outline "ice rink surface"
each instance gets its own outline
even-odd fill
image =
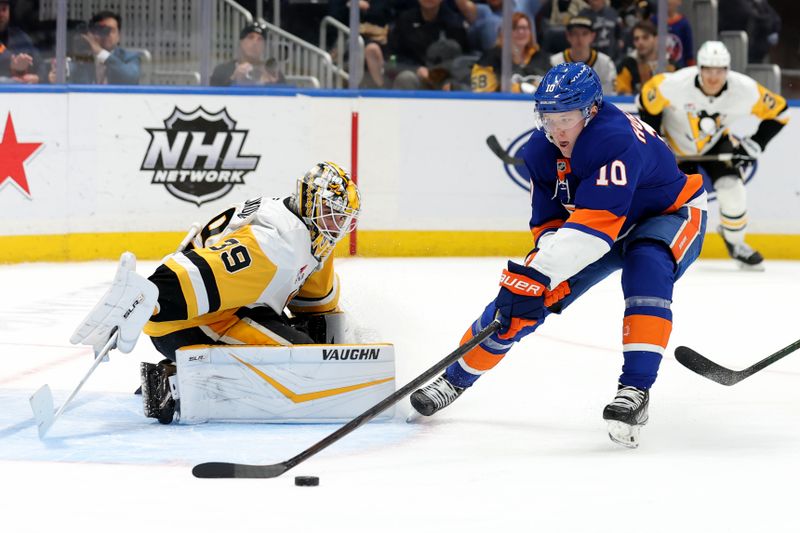
[[[638,450],[625,449],[609,441],[600,412],[613,396],[621,364],[622,299],[618,276],[612,276],[511,351],[506,359],[449,408],[422,423],[405,424],[408,402],[401,403],[395,421],[368,424],[279,478],[268,480],[194,480],[191,465],[214,460],[268,464],[286,460],[336,429],[336,425],[237,425],[163,426],[141,415],[140,397],[132,395],[138,384],[138,362],[161,359],[145,336],[130,355],[116,353],[98,369],[43,442],[38,439],[27,398],[45,382],[52,387],[58,407],[92,364],[90,348],[70,346],[69,334],[113,279],[115,262],[0,265],[0,467],[2,486],[0,530],[8,533],[65,531],[94,532],[431,532],[463,531],[611,532],[799,532],[800,518],[795,508],[800,467],[800,351],[730,388],[703,379],[676,363],[672,349],[684,343],[727,367],[744,368],[799,338],[800,263],[769,261],[765,273],[741,272],[729,261],[700,261],[677,285],[673,305],[674,330],[658,381],[651,393],[650,419]],[[495,294],[504,258],[472,259],[344,259],[337,262],[353,340],[394,342],[399,387],[453,350],[465,329]],[[294,475],[319,475],[320,487],[294,487]],[[156,263],[140,262],[138,272],[149,275]]]

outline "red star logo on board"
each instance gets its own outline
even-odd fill
[[[15,185],[21,190],[26,197],[31,198],[30,188],[28,183],[23,164],[43,143],[18,143],[10,111],[7,118],[2,140],[0,140],[0,190],[8,183]]]

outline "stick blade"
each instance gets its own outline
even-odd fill
[[[49,385],[45,384],[30,397],[30,402],[34,417],[37,424],[39,439],[43,438],[53,423],[54,419],[54,405],[52,393]]]
[[[735,384],[745,377],[739,372],[728,369],[708,359],[694,350],[685,346],[680,346],[675,349],[675,357],[677,361],[687,368],[704,377],[715,382],[726,386],[730,386]]]
[[[210,478],[274,478],[280,476],[289,469],[285,463],[281,463],[270,465],[250,465],[222,462],[209,462],[199,464],[193,467],[192,473],[195,477],[207,479]]]

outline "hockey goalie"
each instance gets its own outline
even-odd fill
[[[344,313],[338,308],[339,284],[333,268],[333,247],[356,226],[361,207],[360,193],[347,171],[332,162],[318,163],[298,180],[295,194],[284,198],[255,198],[233,206],[211,219],[202,229],[197,224],[176,253],[167,256],[148,279],[135,273],[135,257],[125,253],[111,288],[72,336],[72,343],[92,344],[97,351],[116,332],[118,350],[130,353],[143,330],[165,359],[157,364],[141,363],[142,394],[145,414],[163,423],[220,421],[309,422],[347,420],[394,392],[394,357],[392,344],[357,345],[337,344],[344,341]]]

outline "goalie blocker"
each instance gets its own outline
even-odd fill
[[[152,405],[163,405],[165,397],[158,397],[153,394],[170,395],[175,401],[175,420],[189,424],[209,422],[243,422],[288,423],[345,422],[395,392],[394,346],[390,344],[332,344],[325,345],[263,346],[235,345],[204,345],[181,348],[177,352],[177,374],[166,376],[169,386],[149,387],[148,394],[143,394],[146,415],[154,416]],[[383,413],[384,419],[393,417],[393,411]],[[163,416],[158,420],[163,423],[170,423]],[[145,366],[156,367],[143,362],[143,378]]]

